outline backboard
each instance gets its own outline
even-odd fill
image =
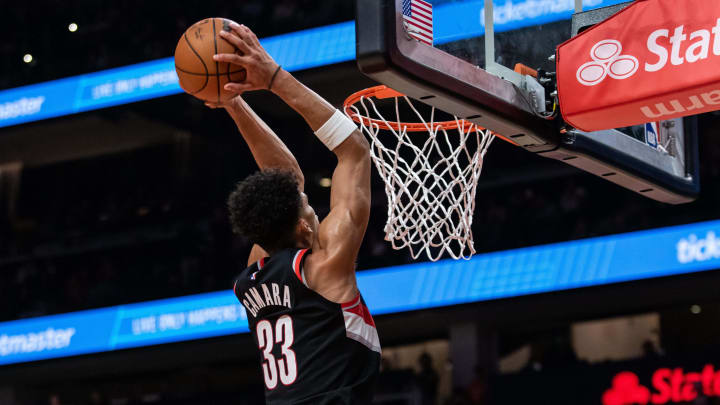
[[[612,0],[574,0],[356,0],[357,63],[361,71],[377,81],[422,102],[485,127],[510,139],[526,150],[570,164],[653,199],[669,203],[692,202],[699,190],[695,118],[679,119],[614,130],[587,133],[569,127],[559,118],[554,81],[554,57],[556,47],[582,30],[603,20],[628,4]],[[531,70],[516,68],[516,63],[528,66]]]

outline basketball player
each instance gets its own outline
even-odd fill
[[[234,231],[247,237],[254,243],[246,269],[237,276],[234,286],[235,294],[246,310],[251,331],[259,350],[267,404],[370,404],[372,386],[379,370],[380,346],[373,320],[358,290],[355,274],[356,258],[368,224],[370,207],[370,168],[369,145],[352,121],[281,68],[260,45],[256,36],[245,26],[235,25],[230,32],[221,32],[222,37],[241,52],[215,55],[215,60],[235,64],[247,70],[247,80],[242,83],[228,83],[225,88],[239,95],[223,106],[233,118],[261,170],[239,183],[227,201]],[[330,214],[320,223],[303,190],[304,178],[295,158],[283,143],[239,96],[242,92],[268,88],[302,116],[320,140],[338,159],[332,178]]]

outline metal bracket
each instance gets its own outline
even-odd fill
[[[494,17],[493,0],[484,0],[485,36],[485,70],[494,75],[510,82],[518,87],[522,87],[522,76],[513,70],[495,62],[494,31]]]
[[[545,100],[545,89],[533,76],[523,75],[521,79],[520,89],[526,93],[535,111],[539,113],[547,113],[547,108]]]

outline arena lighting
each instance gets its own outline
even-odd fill
[[[700,305],[695,304],[690,307],[690,310],[692,314],[696,314],[696,315],[701,313],[702,309]]]
[[[23,56],[23,61],[26,63],[31,63],[33,59],[33,57],[32,55],[28,53]]]
[[[77,24],[73,22],[68,25],[68,30],[71,32],[76,32],[78,30],[78,26]]]
[[[0,91],[0,128],[30,122],[181,93],[175,73],[173,58],[163,58],[138,64]],[[354,20],[259,39],[262,45],[287,71],[295,71],[350,61],[355,58],[355,37]],[[500,32],[570,19],[574,9],[572,0],[495,0],[495,31]],[[484,35],[483,19],[474,10],[482,9],[483,0],[469,0],[461,2],[444,4],[434,9],[438,23],[435,27],[435,44],[440,45],[450,42]],[[621,3],[626,0],[586,0],[587,10]],[[453,21],[443,25],[442,21]]]
[[[331,186],[332,182],[332,181],[330,178],[324,177],[319,180],[319,185],[322,187],[327,188]]]

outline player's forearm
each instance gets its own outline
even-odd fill
[[[283,70],[278,73],[271,90],[287,104],[302,116],[313,131],[317,131],[333,114],[336,110],[331,104],[313,91],[302,84],[289,73]]]
[[[260,169],[273,168],[279,168],[292,171],[296,174],[302,190],[304,185],[304,177],[296,160],[288,148],[274,132],[252,109],[245,101],[238,97],[235,102],[228,104],[225,108],[236,124],[241,134],[249,147],[254,158]]]

